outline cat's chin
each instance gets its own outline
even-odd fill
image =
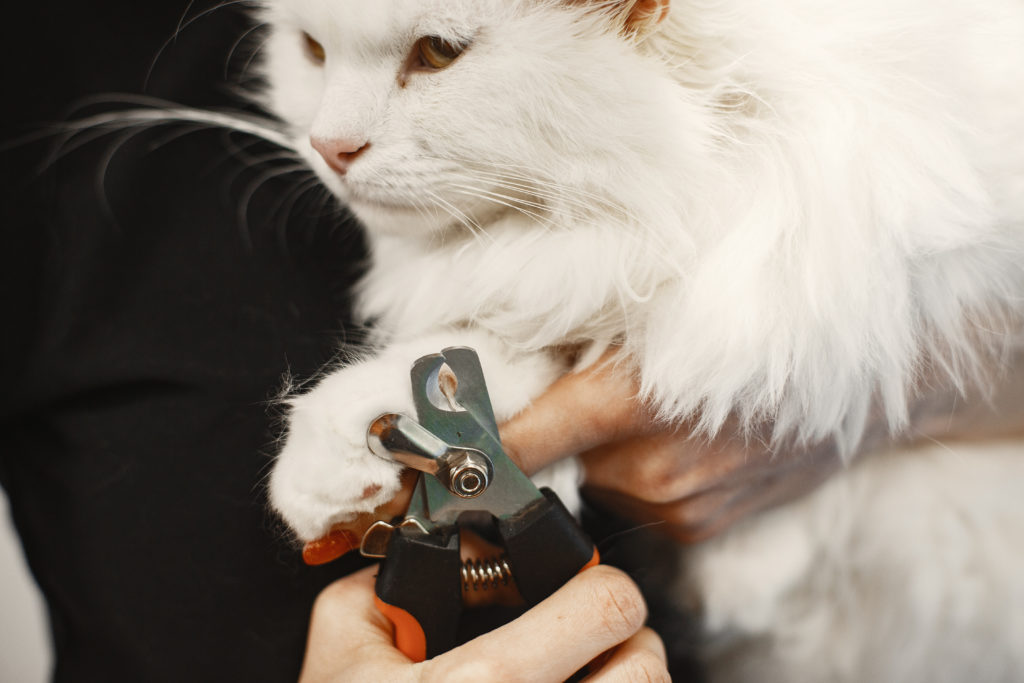
[[[445,231],[452,225],[453,219],[448,213],[437,212],[425,207],[404,206],[363,199],[351,195],[342,200],[348,207],[370,234],[410,237],[427,236]]]
[[[442,228],[441,220],[433,218],[429,213],[417,208],[386,205],[378,202],[362,200],[355,198],[348,198],[345,203],[370,234],[413,236],[429,234]]]

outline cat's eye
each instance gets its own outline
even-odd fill
[[[424,70],[437,70],[444,69],[457,59],[467,48],[468,44],[453,43],[437,36],[425,36],[417,41],[413,54],[415,65]]]
[[[322,44],[317,41],[307,33],[303,32],[304,45],[307,57],[316,64],[320,65],[324,64],[326,57],[326,53]]]

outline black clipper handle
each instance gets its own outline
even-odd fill
[[[599,563],[599,554],[597,549],[553,491],[547,488],[541,488],[544,499],[537,501],[510,518],[498,520],[498,530],[505,544],[509,565],[520,593],[528,605],[532,606],[546,598],[580,572]]]
[[[397,527],[388,542],[386,558],[381,563],[375,586],[377,608],[394,624],[396,647],[414,661],[423,661],[454,648],[457,644],[457,633],[462,611],[461,565],[458,532],[428,535],[405,527]]]
[[[456,526],[442,534],[426,534],[408,527],[397,527],[388,543],[386,559],[381,564],[375,587],[377,608],[395,625],[396,647],[414,661],[423,661],[448,651],[458,645],[459,625],[463,610],[461,564],[458,531]],[[497,520],[498,531],[504,542],[511,573],[518,589],[528,606],[535,605],[550,595],[581,571],[599,562],[599,552],[555,494],[548,489],[541,489],[544,498],[533,503],[511,518]]]

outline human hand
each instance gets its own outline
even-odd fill
[[[563,681],[590,663],[589,681],[600,682],[645,680],[669,681],[663,644],[654,632],[642,626],[646,618],[646,606],[637,587],[625,574],[611,567],[597,566],[580,573],[548,598],[517,619],[433,659],[415,665],[394,646],[392,625],[376,608],[373,600],[374,566],[334,582],[321,593],[314,606],[300,683],[317,683],[342,680],[381,680],[401,682],[518,681],[530,682]]]
[[[711,441],[693,436],[687,425],[672,426],[657,420],[650,409],[637,400],[636,380],[611,364],[601,362],[585,370],[562,377],[523,412],[499,428],[506,451],[529,474],[556,460],[578,452],[585,470],[585,487],[591,499],[639,522],[663,522],[665,531],[680,541],[692,542],[711,537],[749,515],[796,498],[813,489],[843,465],[831,442],[774,452],[763,442],[743,439],[725,429]],[[1001,381],[991,383],[991,392],[984,397],[962,395],[935,378],[923,384],[910,408],[911,420],[904,441],[1018,437],[1024,433],[1024,350],[1016,350],[1007,360]],[[388,504],[340,530],[346,549],[357,546],[363,532],[376,519],[388,519],[405,511],[414,477],[410,477],[402,493]],[[894,442],[884,418],[875,418],[862,440],[860,454]]]
[[[585,472],[584,488],[590,499],[637,522],[664,523],[663,530],[678,540],[691,543],[713,536],[746,516],[797,497],[817,486],[841,466],[841,460],[831,443],[774,453],[765,441],[745,440],[726,428],[711,440],[694,435],[689,425],[669,425],[655,416],[654,411],[637,399],[638,387],[634,377],[612,363],[601,362],[585,370],[562,377],[520,414],[500,428],[505,451],[529,474],[568,454],[579,453]]]
[[[834,442],[772,450],[766,440],[743,439],[727,426],[712,440],[695,437],[688,425],[666,426],[638,398],[635,378],[610,363],[601,362],[584,371],[563,376],[517,417],[501,427],[502,440],[511,457],[529,474],[567,454],[579,453],[585,472],[585,489],[592,500],[639,522],[663,522],[665,531],[683,543],[709,538],[745,517],[796,498],[814,489],[843,465]],[[905,434],[893,436],[883,414],[871,417],[855,457],[898,443],[1013,438],[1024,434],[1024,349],[1018,348],[1006,358],[1000,377],[994,372],[984,396],[965,395],[938,376],[922,381],[909,407],[910,420]]]
[[[763,441],[743,440],[727,429],[710,441],[693,435],[687,425],[668,425],[637,398],[638,388],[634,377],[606,358],[587,369],[561,377],[519,415],[499,427],[506,453],[529,475],[562,458],[578,453],[585,470],[585,490],[591,500],[639,523],[658,523],[663,531],[683,542],[694,542],[713,536],[746,516],[793,499],[813,489],[843,464],[831,442],[774,453]],[[332,558],[357,546],[365,530],[377,519],[390,519],[405,512],[416,476],[411,473],[398,496],[373,512],[336,528],[328,539],[307,545],[305,556],[310,564],[315,557]]]

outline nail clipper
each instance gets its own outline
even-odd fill
[[[384,414],[372,422],[367,433],[368,446],[375,455],[420,471],[407,514],[397,525],[378,521],[364,534],[360,549],[363,555],[382,559],[375,587],[377,608],[395,625],[396,646],[414,661],[424,661],[458,645],[458,629],[463,610],[462,584],[484,584],[512,580],[527,606],[539,603],[579,572],[600,562],[597,549],[550,489],[538,489],[504,453],[478,356],[472,348],[455,347],[417,359],[410,372],[416,419],[400,414]],[[494,560],[461,562],[458,528],[463,527],[493,538],[496,532],[505,548],[505,555]]]

